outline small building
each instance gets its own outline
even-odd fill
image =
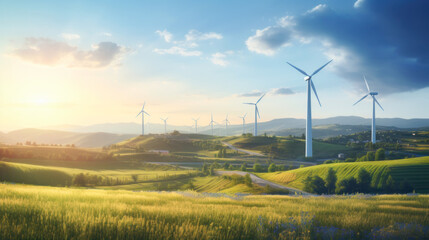
[[[156,153],[162,155],[168,155],[169,154],[169,150],[149,150],[148,152],[152,153]]]
[[[338,156],[339,159],[344,159],[345,158],[345,154],[343,153],[339,153]]]

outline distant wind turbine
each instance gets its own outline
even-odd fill
[[[198,122],[199,118],[195,119],[193,117],[193,119],[195,123],[195,133],[198,133]]]
[[[368,92],[367,94],[355,103],[354,102],[353,106],[355,105],[364,99],[370,94],[373,100],[373,108],[372,123],[372,127],[371,132],[372,130],[371,139],[372,143],[375,144],[376,142],[376,132],[375,113],[375,103],[377,103],[380,108],[384,111],[384,110],[380,104],[375,97],[377,94],[378,96],[378,92],[371,92],[371,91],[365,77],[364,75],[364,79]]]
[[[308,157],[312,157],[312,126],[311,105],[311,89],[312,89],[318,101],[320,106],[321,106],[321,104],[317,94],[317,92],[312,80],[312,77],[316,74],[331,62],[333,61],[331,60],[316,70],[310,75],[307,74],[307,73],[288,62],[287,63],[302,74],[305,75],[304,80],[307,81],[307,109],[306,130],[306,145],[305,156]]]
[[[242,118],[242,122],[243,134],[245,134],[245,117],[247,116],[247,112],[244,116],[239,116],[239,118]]]
[[[255,123],[254,132],[254,136],[257,136],[257,121],[258,117],[260,118],[259,110],[258,109],[257,105],[265,95],[264,93],[258,100],[257,102],[253,103],[245,103],[243,104],[254,105],[255,107]]]
[[[225,120],[224,119],[225,125],[225,136],[228,136],[228,124],[230,123],[228,119],[228,115],[227,113]]]
[[[164,119],[163,118],[159,118],[163,121],[164,121],[164,126],[165,134],[167,134],[167,123],[168,117]]]
[[[136,117],[137,118],[141,113],[142,117],[142,135],[144,135],[144,114],[148,114],[146,115],[150,116],[145,110],[144,112],[145,103],[145,101],[141,110]]]
[[[210,127],[211,125],[211,131],[212,137],[214,135],[213,128],[214,123],[216,123],[213,119],[213,114],[211,114],[211,120],[209,124]]]

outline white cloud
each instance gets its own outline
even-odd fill
[[[108,32],[102,32],[104,33],[100,33],[105,36],[110,37],[112,36],[112,34]]]
[[[199,41],[213,39],[219,40],[223,38],[223,37],[221,34],[212,32],[206,33],[202,33],[196,30],[191,30],[185,35],[186,41],[190,42],[193,41]]]
[[[226,66],[230,63],[229,62],[225,60],[226,56],[225,54],[218,52],[216,53],[211,55],[210,61],[214,64],[221,66]]]
[[[71,33],[63,33],[62,32],[61,37],[67,40],[73,40],[80,39],[80,35]]]
[[[275,54],[276,50],[282,47],[290,44],[289,42],[291,38],[291,34],[292,34],[290,29],[286,27],[276,26],[271,26],[261,30],[257,30],[255,35],[248,38],[245,42],[249,50],[257,53],[266,55],[270,56]]]
[[[162,30],[164,31],[157,30],[156,33],[165,40],[165,42],[169,43],[170,42],[171,42],[173,35],[169,32],[166,30]]]
[[[24,61],[31,62],[35,64],[50,66],[55,66],[62,65],[66,67],[101,68],[119,62],[124,55],[129,52],[129,49],[118,45],[112,42],[101,42],[93,46],[93,50],[86,51],[84,50],[79,50],[77,47],[71,46],[66,43],[44,38],[26,38],[23,46],[12,51],[12,55],[17,57]]]
[[[174,46],[168,49],[159,49],[157,48],[153,50],[154,52],[162,55],[167,54],[175,55],[188,56],[201,56],[202,54],[202,52],[198,51],[188,51],[187,49],[180,47]]]
[[[354,4],[354,8],[358,8],[361,7],[364,2],[364,0],[357,0]]]
[[[316,6],[310,10],[307,11],[307,13],[311,13],[318,12],[325,10],[327,7],[327,5],[325,4],[320,4]]]

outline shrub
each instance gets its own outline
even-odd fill
[[[355,193],[358,191],[358,187],[356,179],[353,177],[349,177],[338,182],[336,187],[336,191],[338,194],[349,193]]]
[[[268,172],[275,172],[277,170],[277,166],[273,163],[271,163],[268,168]]]
[[[375,160],[377,161],[381,160],[385,160],[385,150],[382,148],[380,148],[376,151],[375,156]]]
[[[262,172],[262,167],[259,163],[255,163],[253,166],[253,171],[256,172]]]

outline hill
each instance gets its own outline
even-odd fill
[[[302,168],[283,172],[265,173],[258,174],[259,176],[268,180],[300,189],[303,189],[304,185],[303,181],[310,175],[317,175],[325,179],[329,168],[333,168],[336,172],[339,180],[352,176],[356,177],[359,169],[362,168],[366,169],[372,175],[372,186],[377,187],[381,187],[386,181],[390,174],[396,183],[407,179],[418,193],[429,193],[429,157],[421,157],[419,158],[414,158],[398,160],[361,162],[345,163],[326,164]]]
[[[10,132],[6,134],[0,134],[0,142],[10,144],[15,144],[18,142],[24,143],[27,141],[35,142],[39,144],[60,144],[64,145],[69,144],[73,144],[79,147],[100,147],[116,143],[135,136],[130,134],[116,134],[100,132],[92,133],[81,133],[62,131],[53,130],[35,129],[30,128],[28,129],[23,129]]]

